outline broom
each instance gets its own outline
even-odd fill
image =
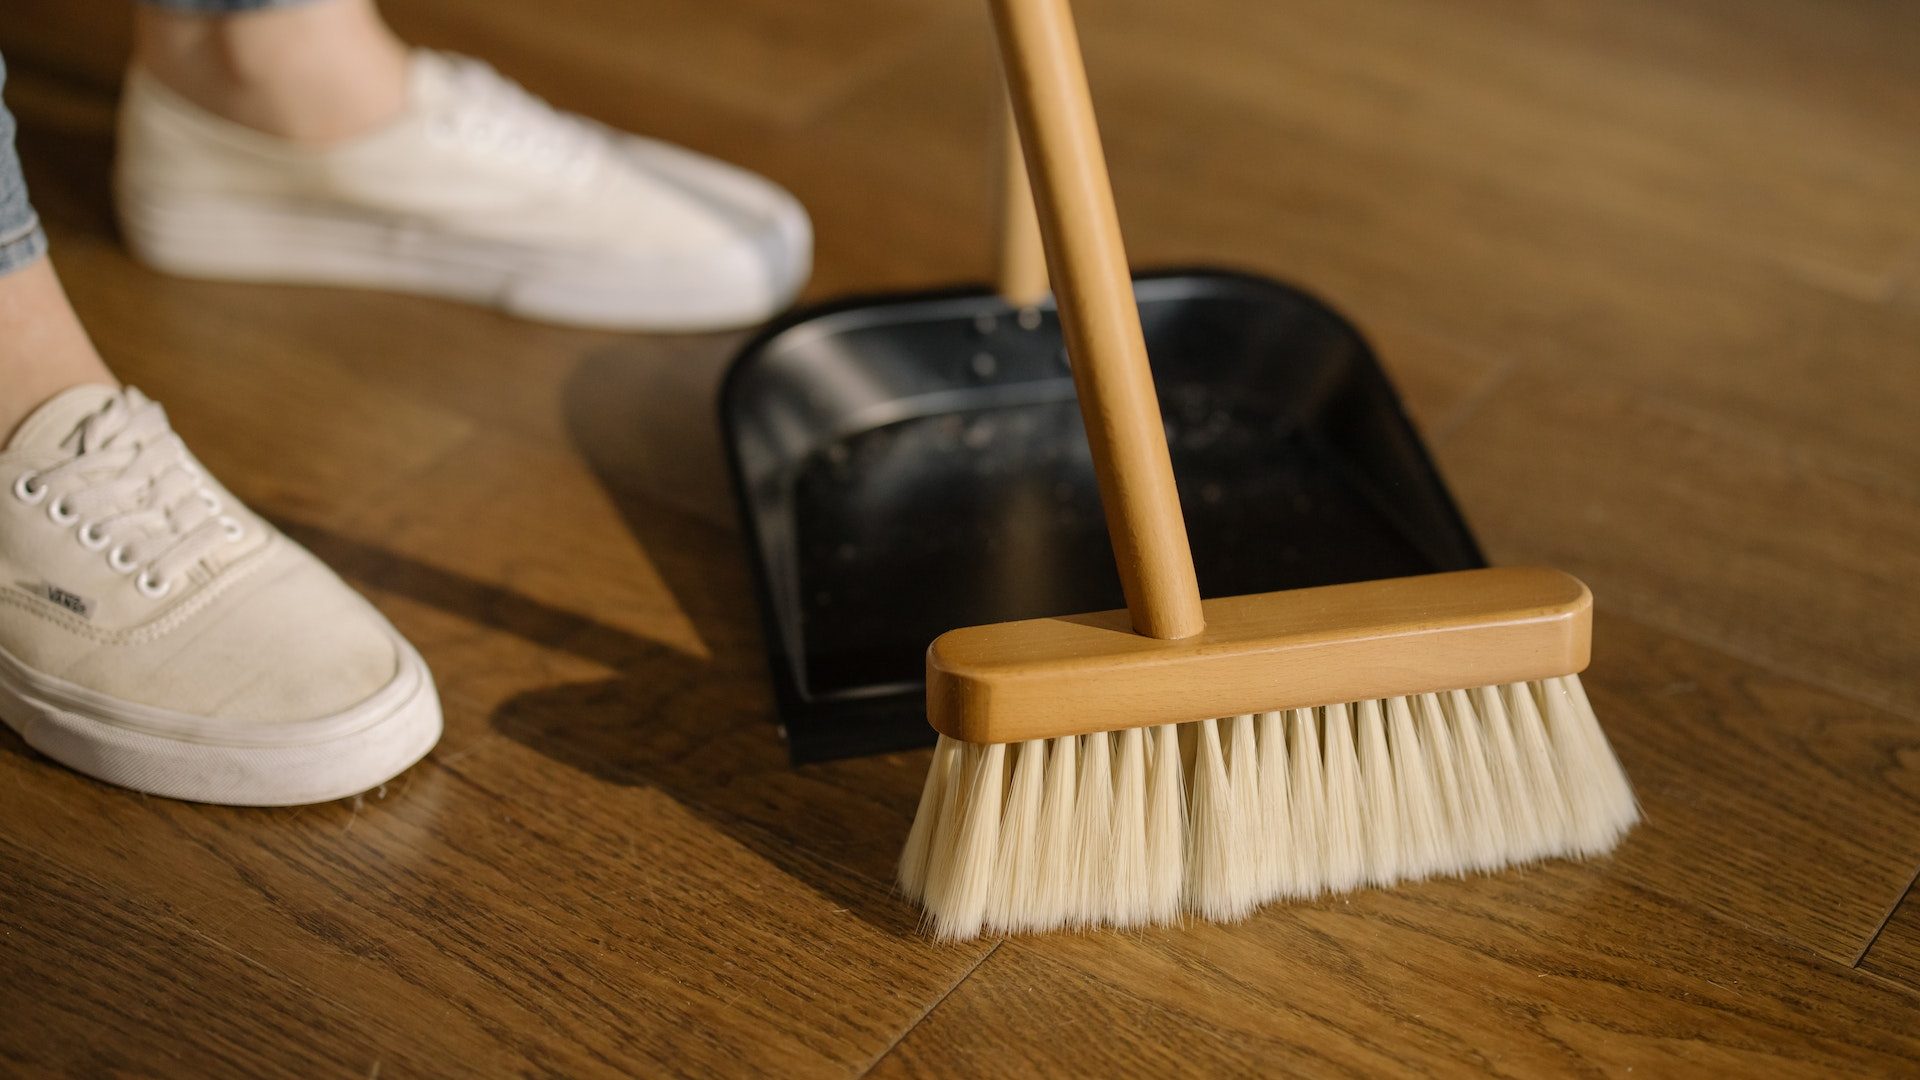
[[[1237,920],[1262,903],[1610,850],[1639,817],[1635,799],[1576,675],[1589,661],[1591,598],[1585,585],[1560,571],[1535,568],[1487,569],[1201,601],[1079,51],[1066,0],[992,0],[993,14],[1127,610],[966,628],[941,635],[927,652],[927,709],[940,738],[897,877],[937,937],[1163,923],[1185,916]]]

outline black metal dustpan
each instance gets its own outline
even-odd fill
[[[778,710],[796,763],[931,744],[924,713],[923,653],[934,637],[956,627],[1123,606],[1058,323],[1048,300],[1023,169],[1010,153],[1000,286],[846,301],[799,312],[766,329],[733,362],[720,393],[721,422],[760,600]],[[1369,347],[1352,325],[1306,292],[1257,276],[1218,270],[1181,270],[1136,276],[1136,292],[1203,594],[1233,595],[1479,567],[1486,563]]]

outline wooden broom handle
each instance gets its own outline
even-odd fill
[[[1061,317],[1113,549],[1134,631],[1158,639],[1186,639],[1205,628],[1201,602],[1128,268],[1075,30],[1066,0],[990,0],[1013,106],[1038,209],[1048,266]]]

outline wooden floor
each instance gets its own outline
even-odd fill
[[[651,339],[549,329],[439,302],[345,292],[187,284],[136,268],[117,244],[106,203],[112,98],[125,40],[118,5],[8,0],[0,31],[31,182],[75,302],[120,372],[161,399],[216,473],[363,588],[421,646],[443,686],[449,730],[428,761],[364,799],[288,811],[230,811],[145,798],[83,780],[0,738],[0,1071],[191,1076],[1164,1074],[1920,1075],[1920,280],[1920,9],[1876,0],[1376,0],[1081,0],[1086,45],[1135,262],[1234,264],[1311,285],[1372,336],[1494,559],[1559,564],[1590,581],[1600,606],[1589,688],[1643,800],[1647,820],[1611,859],[1271,909],[1240,925],[932,945],[887,884],[927,760],[920,752],[794,770],[777,738],[743,558],[728,512],[708,400],[738,336]],[[785,182],[812,208],[821,241],[812,297],[985,278],[992,66],[976,0],[547,0],[392,0],[391,18],[418,41],[483,54],[556,102],[740,161]]]

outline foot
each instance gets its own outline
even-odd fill
[[[292,805],[349,796],[385,782],[424,755],[440,736],[441,716],[431,677],[419,656],[385,619],[312,556],[264,522],[213,481],[170,429],[162,409],[135,390],[85,385],[60,395],[31,414],[0,452],[0,718],[46,756],[98,779],[163,796],[237,805]]]
[[[785,308],[805,282],[811,263],[811,227],[803,208],[786,191],[750,173],[674,146],[621,133],[552,108],[475,60],[420,50],[411,55],[406,108],[398,119],[360,137],[316,149],[219,118],[166,88],[137,68],[129,73],[121,117],[116,196],[124,231],[136,255],[160,270],[194,277],[375,287],[451,297],[546,321],[631,330],[706,330],[753,324]]]

